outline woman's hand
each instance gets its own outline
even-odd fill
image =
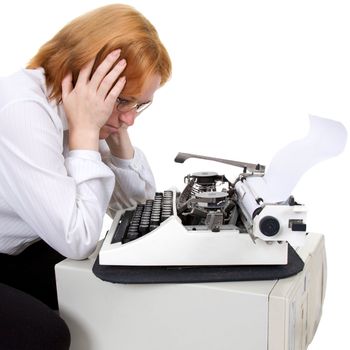
[[[105,139],[107,143],[112,154],[117,157],[123,159],[132,159],[134,156],[134,150],[127,130],[128,126],[125,124],[123,122],[117,132],[111,134]]]
[[[126,66],[126,63],[124,59],[118,62],[112,70],[110,70],[113,65],[120,56],[120,50],[116,50],[109,54],[103,62],[98,67],[91,78],[89,79],[94,62],[94,60],[90,61],[80,72],[75,86],[73,88],[71,72],[62,80],[62,99],[68,122],[69,128],[69,141],[70,149],[98,149],[99,132],[101,128],[112,114],[117,98],[124,87],[126,81],[124,77],[118,78]]]

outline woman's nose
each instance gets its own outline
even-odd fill
[[[120,117],[119,115],[119,120],[126,124],[126,125],[131,126],[134,124],[134,121],[137,115],[137,112],[134,110],[132,110],[127,112],[121,113]]]

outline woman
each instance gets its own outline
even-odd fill
[[[128,127],[132,126],[136,117],[151,104],[156,90],[168,80],[171,72],[171,63],[167,52],[161,42],[153,25],[137,11],[127,5],[110,5],[95,10],[73,20],[44,45],[30,62],[27,68],[11,76],[0,79],[0,242],[0,282],[20,289],[37,297],[53,308],[57,308],[53,266],[63,258],[84,259],[95,249],[102,227],[103,217],[106,211],[113,215],[116,210],[133,205],[153,196],[155,189],[154,179],[146,158],[140,150],[133,147],[128,134]]]

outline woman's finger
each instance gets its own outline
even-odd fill
[[[113,51],[109,54],[107,56],[100,65],[99,65],[91,78],[90,83],[89,83],[91,87],[94,91],[97,91],[102,81],[108,73],[113,65],[119,57],[121,51],[122,50],[118,49]]]
[[[126,61],[127,60],[123,59],[117,63],[114,67],[103,79],[97,90],[97,94],[104,99],[105,99],[108,93],[111,89],[113,85],[116,81],[126,66]]]
[[[62,81],[61,85],[62,91],[62,100],[64,100],[69,93],[73,90],[72,74],[70,71],[64,78]]]
[[[95,61],[95,59],[93,59],[87,63],[79,72],[78,78],[76,84],[76,86],[80,86],[88,84],[91,74],[92,69]]]
[[[105,102],[111,106],[113,106],[116,102],[116,100],[125,86],[126,80],[125,76],[124,76],[120,78],[119,78],[117,82],[110,91],[106,97]]]

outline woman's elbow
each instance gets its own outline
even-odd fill
[[[63,248],[61,252],[59,252],[67,258],[74,260],[82,260],[86,259],[94,252],[96,248],[97,242],[96,243],[92,245],[88,245],[82,244],[75,246],[69,246],[64,249]]]

